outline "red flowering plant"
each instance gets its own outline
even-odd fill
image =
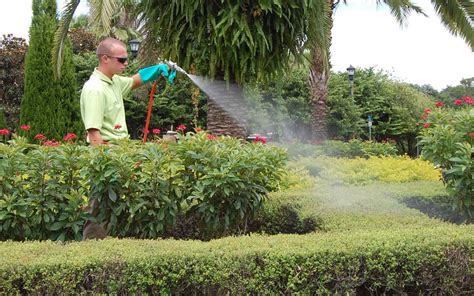
[[[66,142],[71,142],[75,140],[76,138],[77,140],[77,138],[76,134],[72,133],[68,133],[64,136],[63,140]]]
[[[441,168],[443,173],[443,180],[455,197],[455,207],[464,212],[474,214],[474,193],[472,189],[474,186],[473,174],[474,170],[474,161],[472,156],[474,152],[474,139],[473,135],[474,119],[474,108],[470,107],[466,100],[457,100],[458,106],[465,105],[461,108],[449,109],[439,108],[429,113],[420,135],[421,139],[419,143],[422,148],[422,156]]]
[[[0,129],[0,136],[2,136],[4,141],[4,143],[6,143],[8,135],[10,134],[10,131],[8,129],[4,128],[5,129]]]
[[[151,131],[154,140],[158,140],[160,136],[161,130],[162,129],[157,128],[153,128]]]
[[[178,132],[184,133],[187,127],[185,126],[187,125],[182,124],[180,125],[176,128],[177,133]]]

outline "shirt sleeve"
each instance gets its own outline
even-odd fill
[[[120,83],[120,87],[122,91],[123,97],[127,96],[131,91],[132,90],[133,82],[133,78],[129,77],[120,76],[116,75],[117,77],[115,78],[118,83]]]
[[[85,87],[82,91],[81,96],[80,105],[81,103],[81,114],[86,131],[87,130],[92,128],[101,130],[104,118],[104,95],[101,91],[97,89],[93,89]]]

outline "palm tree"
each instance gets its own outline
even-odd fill
[[[331,32],[329,31],[326,35],[328,39],[328,46],[323,52],[319,46],[312,46],[309,78],[309,82],[313,107],[312,118],[312,137],[314,141],[318,142],[327,139],[326,116],[328,111],[326,101],[328,93],[328,87],[329,73],[328,68],[324,65],[327,61],[327,48],[329,48],[331,39]],[[454,35],[461,35],[474,51],[474,2],[471,0],[432,0],[431,2],[437,13],[441,18],[442,22],[450,31]],[[388,6],[398,22],[403,25],[410,12],[414,12],[424,14],[422,9],[412,3],[408,0],[403,1],[385,0],[376,0],[377,5],[384,4]],[[340,1],[328,0],[328,4],[331,9],[328,16],[329,26],[332,27],[332,16]],[[347,4],[347,0],[343,0],[343,4]]]
[[[137,8],[136,12],[145,38],[143,45],[145,51],[152,52],[158,51],[160,57],[174,60],[186,69],[193,65],[199,74],[205,74],[212,77],[222,77],[227,80],[234,80],[240,83],[256,79],[270,79],[275,75],[282,75],[289,66],[290,61],[294,58],[301,61],[305,48],[311,48],[310,73],[309,77],[313,104],[313,138],[319,140],[325,139],[327,135],[325,124],[327,108],[326,103],[329,74],[329,52],[333,13],[340,1],[330,0],[307,0],[297,5],[280,0],[266,1],[252,1],[248,0],[234,1],[178,0],[89,0],[93,18],[93,23],[103,35],[111,31],[111,22],[116,14],[120,12],[124,4]],[[444,23],[453,34],[462,36],[470,46],[474,48],[474,5],[471,0],[430,0]],[[60,27],[57,33],[54,51],[54,62],[56,74],[60,69],[63,43],[74,12],[81,0],[70,0],[64,11]],[[409,0],[376,0],[377,5],[387,4],[399,23],[403,23],[410,12],[423,13],[421,9]],[[208,112],[214,112],[212,105]]]

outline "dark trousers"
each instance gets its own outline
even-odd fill
[[[83,228],[83,240],[92,239],[103,239],[107,236],[108,232],[107,227],[108,222],[98,223],[87,220]],[[87,208],[88,212],[92,214],[92,216],[96,217],[98,213],[99,209],[97,200],[95,198],[91,198]]]

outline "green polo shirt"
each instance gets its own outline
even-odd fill
[[[80,102],[82,119],[86,130],[92,128],[100,130],[101,135],[104,140],[121,139],[129,137],[125,117],[125,113],[123,99],[131,90],[133,85],[133,80],[132,78],[115,75],[110,79],[96,68],[88,81],[84,85],[82,90]]]

